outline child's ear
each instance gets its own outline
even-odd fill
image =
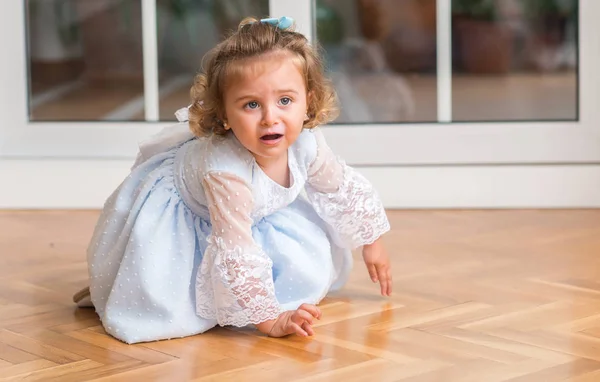
[[[217,113],[217,118],[221,124],[225,127],[227,123],[227,117],[225,111],[226,110],[218,110]]]

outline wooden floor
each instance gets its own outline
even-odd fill
[[[84,251],[98,213],[94,211],[0,212],[0,380],[13,381],[284,381],[544,381],[600,382],[600,210],[564,211],[390,211],[393,230],[385,239],[393,259],[394,293],[390,299],[378,296],[379,288],[371,283],[363,264],[357,261],[350,284],[341,292],[327,298],[321,306],[324,315],[313,338],[269,339],[248,330],[219,329],[194,337],[128,346],[106,335],[92,309],[76,309],[71,302],[71,294],[86,284]]]

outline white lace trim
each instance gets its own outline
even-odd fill
[[[319,192],[308,184],[308,196],[318,214],[336,230],[342,240],[350,245],[353,249],[366,244],[371,244],[383,234],[391,229],[381,201],[370,182],[352,168],[345,165],[344,161],[338,160],[342,165],[344,173],[342,183],[336,192],[328,193]]]
[[[210,236],[207,240],[209,244],[197,275],[196,284],[196,313],[201,317],[208,319],[216,319],[220,326],[230,325],[240,327],[260,323],[277,318],[281,314],[281,309],[276,299],[272,275],[272,260],[258,247],[242,249],[238,244],[231,249],[227,248],[222,238]]]

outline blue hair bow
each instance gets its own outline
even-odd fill
[[[261,19],[260,22],[263,23],[267,23],[272,25],[280,29],[284,30],[289,28],[293,25],[294,21],[293,19],[289,17],[283,16],[284,17],[276,18],[269,18]]]

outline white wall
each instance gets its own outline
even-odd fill
[[[548,208],[571,207],[600,207],[600,165],[584,166],[493,166],[360,168],[361,172],[375,184],[388,208]],[[0,160],[0,208],[7,209],[90,208],[100,208],[107,197],[128,173],[132,161],[66,160]]]

